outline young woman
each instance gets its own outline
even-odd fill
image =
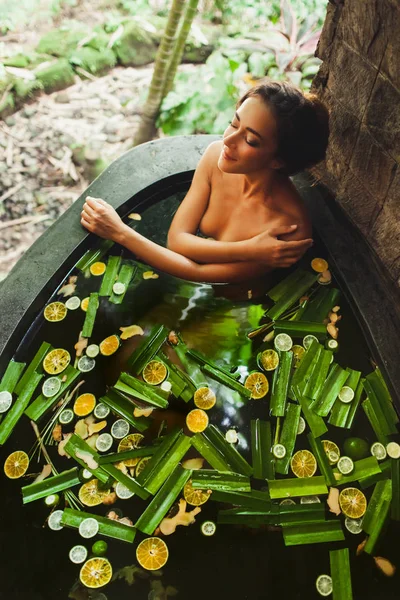
[[[210,144],[199,162],[190,188],[175,215],[169,230],[167,248],[158,245],[139,234],[123,223],[114,209],[104,200],[87,197],[82,211],[81,224],[91,232],[123,245],[139,258],[155,268],[184,279],[214,283],[249,282],[276,268],[288,267],[297,262],[312,244],[312,230],[309,217],[301,199],[289,177],[294,174],[319,162],[324,158],[329,137],[329,119],[327,110],[316,97],[304,94],[289,83],[268,81],[249,90],[238,102],[236,111],[221,140]],[[197,236],[199,230],[207,239]]]

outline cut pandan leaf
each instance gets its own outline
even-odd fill
[[[316,414],[310,407],[311,400],[302,395],[296,386],[294,389],[294,398],[298,401],[301,406],[302,411],[305,419],[314,437],[319,437],[324,434],[328,430],[323,418]]]
[[[234,379],[224,374],[221,370],[217,370],[210,366],[206,364],[202,366],[202,371],[208,376],[229,388],[233,390],[238,392],[242,397],[248,398],[251,396],[251,392],[243,385]]]
[[[117,283],[123,284],[125,287],[125,291],[121,294],[116,294],[113,292],[110,297],[110,302],[117,304],[121,304],[123,300],[130,283],[134,276],[137,270],[137,265],[132,261],[126,261],[122,266],[118,275]]]
[[[271,423],[266,421],[262,421],[259,419],[251,420],[251,446],[252,454],[253,476],[258,479],[273,479],[275,475],[274,472],[274,458],[271,451],[272,443],[272,438]]]
[[[186,454],[191,445],[191,439],[182,433],[176,440],[166,453],[164,457],[157,463],[157,470],[152,472],[148,478],[146,478],[145,485],[146,489],[153,494],[157,492]],[[155,455],[153,457],[146,466],[150,465],[151,461],[153,460]]]
[[[86,468],[104,484],[108,484],[109,480],[109,476],[99,465],[99,456],[87,443],[76,435],[72,434],[65,445],[65,452],[70,456],[84,468]]]
[[[144,533],[151,535],[168,512],[185,485],[191,477],[192,471],[183,468],[177,465],[156,495],[136,522],[135,527]]]
[[[168,359],[164,353],[160,353],[161,360],[167,365],[169,372],[168,380],[172,385],[171,393],[176,397],[181,397],[186,402],[192,399],[193,396],[197,389],[193,381],[188,374],[184,372]]]
[[[64,394],[73,384],[81,373],[76,369],[69,365],[63,373],[61,386],[58,392],[50,398],[46,398],[43,394],[39,395],[25,411],[25,415],[30,419],[36,422],[47,412],[53,408]]]
[[[326,328],[324,324],[302,321],[279,320],[274,322],[274,330],[276,334],[284,333],[294,338],[303,338],[308,335],[312,335],[319,340],[324,341],[326,338]]]
[[[283,534],[285,545],[288,546],[308,544],[319,543],[328,543],[332,542],[343,541],[345,538],[340,521],[327,521],[323,520],[316,523],[309,523],[303,524],[299,523],[294,525],[287,525],[283,526]]]
[[[135,528],[118,522],[118,521],[92,514],[68,508],[63,510],[61,521],[62,525],[73,528],[78,529],[83,520],[88,518],[92,518],[96,520],[99,526],[98,533],[101,535],[129,543],[133,543],[136,535],[136,530]]]
[[[57,492],[66,490],[81,483],[78,473],[78,469],[76,467],[37,483],[35,483],[22,487],[23,505],[31,502],[48,496]]]
[[[121,261],[121,256],[111,256],[108,258],[106,270],[104,274],[99,292],[99,296],[110,296],[112,292],[112,287],[116,280],[119,268]]]
[[[175,429],[166,435],[149,462],[148,462],[143,470],[137,478],[138,482],[145,487],[148,480],[157,473],[160,462],[164,460],[168,452],[183,433],[182,429]]]
[[[288,474],[289,466],[292,456],[296,441],[299,424],[301,410],[301,406],[292,403],[288,403],[286,409],[282,430],[278,441],[285,447],[286,453],[284,457],[280,458],[275,461],[275,471],[280,474]]]
[[[331,550],[329,554],[330,558],[330,570],[332,579],[333,591],[332,589],[333,600],[353,600],[351,578],[351,574],[349,554],[349,548],[343,548],[336,550]]]
[[[297,279],[295,285],[291,284],[286,289],[274,306],[266,312],[266,316],[273,320],[278,319],[283,313],[300,299],[303,295],[315,282],[318,276],[309,272],[304,271],[299,279]],[[271,290],[268,295],[272,293],[276,296],[276,291]]]
[[[329,312],[338,300],[340,296],[340,291],[336,288],[320,288],[318,291],[308,304],[300,318],[301,321],[305,321],[321,323],[327,316]]]
[[[272,504],[270,500],[268,492],[265,492],[253,490],[250,492],[225,491],[213,490],[209,499],[212,501],[230,504],[255,511],[261,511],[270,510]]]
[[[14,390],[14,391],[18,396],[35,371],[43,374],[43,361],[46,355],[52,350],[52,346],[48,342],[43,342],[32,360],[29,364],[24,373],[18,382]]]
[[[269,491],[271,499],[276,499],[314,495],[325,495],[329,493],[323,476],[315,476],[308,478],[293,478],[274,480],[268,480]]]
[[[363,386],[360,380],[361,372],[348,369],[349,377],[345,384],[354,391],[354,397],[350,404],[344,404],[338,397],[333,406],[329,419],[329,423],[335,426],[350,429],[352,425],[356,411],[360,403],[363,390]]]
[[[187,357],[195,361],[201,368],[205,365],[219,372],[223,375],[232,379],[235,380],[237,379],[237,375],[235,373],[231,373],[228,368],[224,368],[217,365],[213,362],[208,359],[198,351],[191,349],[186,349],[185,353],[186,353]]]
[[[113,390],[109,390],[106,395],[100,398],[99,401],[109,407],[115,413],[129,422],[134,427],[141,432],[145,431],[149,427],[150,421],[147,417],[141,417],[135,418],[133,415],[134,406],[130,400],[126,397]]]
[[[396,412],[391,401],[389,401],[383,392],[378,396],[375,391],[377,388],[377,382],[379,382],[377,376],[372,373],[364,379],[362,381],[365,392],[370,403],[380,424],[382,433],[386,436],[398,433],[396,425],[399,420]],[[375,390],[371,382],[371,381],[375,384]]]
[[[78,262],[76,265],[76,268],[83,272],[91,267],[90,266],[101,259],[114,244],[114,242],[110,240],[102,240],[102,241],[97,249],[92,249],[87,251],[84,255]]]
[[[117,468],[112,464],[108,463],[109,464],[103,464],[101,468],[113,479],[121,484],[126,487],[129,491],[138,496],[145,501],[149,496],[149,492],[140,485],[136,480],[129,476],[124,474],[121,470]]]
[[[384,429],[385,429],[374,408],[369,398],[366,398],[361,404],[362,407],[373,430],[378,441],[385,446],[389,443],[389,437],[385,434]],[[378,409],[378,414],[380,412]]]
[[[188,352],[186,345],[182,342],[180,337],[178,337],[179,343],[174,345],[174,349],[187,374],[195,389],[206,386],[207,384],[206,379],[197,362],[193,359],[187,356]]]
[[[379,481],[390,478],[391,476],[391,461],[389,458],[388,460],[378,463],[380,470],[380,472],[374,474],[363,478],[358,481],[362,489],[366,489],[374,485]]]
[[[279,352],[279,363],[278,367],[274,372],[272,384],[270,403],[270,415],[277,417],[282,417],[285,415],[287,392],[288,394],[289,384],[293,359],[293,353],[289,351],[287,352]]]
[[[145,382],[139,381],[137,378],[133,377],[127,373],[122,372],[118,381],[114,386],[117,390],[135,397],[159,408],[168,408],[168,402],[166,399],[167,394],[161,390]]]
[[[228,472],[218,472],[208,469],[203,469],[192,473],[192,485],[194,489],[201,489],[223,491],[239,491],[250,492],[251,490],[250,481],[248,477],[236,473]]]
[[[24,412],[27,408],[32,396],[43,376],[43,374],[37,373],[34,372],[23,388],[0,424],[0,445],[3,445],[7,440]]]
[[[400,521],[400,460],[391,458],[390,463],[391,468],[392,490],[391,515],[392,519],[396,521]]]
[[[287,526],[296,524],[307,525],[323,522],[325,510],[323,504],[305,504],[301,505],[294,503],[292,505],[284,504],[277,505],[270,502],[265,502],[263,506],[253,508],[245,506],[241,506],[237,508],[219,511],[218,516],[218,523],[231,524],[241,524],[256,527],[263,525]],[[214,491],[211,496],[211,500],[214,500],[216,496],[224,496],[224,493]],[[234,496],[240,495],[231,493],[232,498],[231,502],[234,503]],[[244,492],[242,496],[244,500],[246,495]]]
[[[398,423],[399,421],[399,417],[393,406],[393,402],[385,382],[378,367],[373,372],[366,376],[365,380],[367,381],[379,402],[385,415],[386,420],[389,424]]]
[[[369,501],[368,506],[363,519],[363,530],[369,535],[368,540],[363,550],[369,554],[374,554],[377,545],[382,534],[389,515],[392,496],[392,481],[388,479],[383,481],[379,481],[376,485]]]
[[[267,291],[267,296],[273,300],[274,302],[278,302],[286,293],[287,295],[290,289],[296,290],[298,282],[305,275],[306,271],[299,269],[297,269],[277,284],[268,292]]]
[[[15,362],[14,360],[11,360],[0,382],[0,392],[8,392],[11,394],[18,389],[22,389],[23,386],[19,386],[17,385],[23,371],[26,365],[26,363]]]
[[[322,441],[318,438],[314,437],[311,432],[307,437],[310,444],[311,449],[317,461],[319,469],[321,473],[325,479],[327,486],[331,486],[335,485],[336,481],[333,470],[332,470],[328,456],[325,451]]]
[[[108,464],[112,464],[120,462],[127,461],[134,459],[138,459],[144,457],[149,457],[155,454],[157,450],[157,446],[145,446],[138,448],[133,448],[132,450],[128,450],[124,452],[117,452],[99,456],[99,465]]]
[[[319,355],[322,350],[322,346],[315,341],[313,342],[306,351],[293,375],[290,386],[289,394],[289,398],[295,399],[293,388],[297,387],[302,394],[314,368],[318,361]]]
[[[243,475],[251,476],[253,473],[253,469],[244,458],[225,438],[218,428],[214,425],[209,425],[204,432],[204,436],[213,444],[226,459],[230,465],[232,470]]]
[[[312,399],[316,399],[319,395],[326,381],[332,360],[332,352],[321,348],[317,359],[304,387],[304,395]]]
[[[208,438],[204,434],[204,432],[195,434],[191,439],[191,444],[206,461],[215,469],[220,472],[228,471],[230,470],[230,466],[227,461],[227,460]]]
[[[82,330],[82,337],[86,338],[90,338],[92,334],[93,329],[97,311],[99,306],[99,293],[91,293],[89,297],[89,302]]]
[[[152,329],[150,333],[141,343],[128,360],[128,369],[138,376],[148,362],[153,359],[167,339],[168,331],[167,327],[155,325]]]
[[[341,368],[338,364],[334,364],[318,396],[313,402],[311,406],[312,410],[317,414],[321,416],[327,416],[329,413],[337,398],[339,393],[349,376],[349,372]]]

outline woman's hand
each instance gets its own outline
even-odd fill
[[[81,224],[89,231],[103,238],[119,242],[123,233],[125,226],[121,219],[113,207],[102,199],[87,196],[81,214]]]
[[[313,244],[313,240],[310,238],[304,240],[294,241],[284,241],[277,238],[286,234],[293,233],[296,229],[298,225],[286,226],[283,225],[272,228],[253,237],[248,242],[250,253],[249,258],[265,263],[272,268],[286,268],[296,263]]]

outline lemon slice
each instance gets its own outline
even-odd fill
[[[163,382],[166,378],[168,373],[166,366],[161,361],[153,360],[147,363],[142,372],[142,376],[145,382],[151,385],[158,385]]]
[[[264,397],[268,393],[269,389],[269,385],[268,381],[266,377],[263,373],[257,372],[252,372],[246,379],[244,385],[246,389],[250,390],[252,399],[260,399]]]
[[[91,265],[89,269],[91,274],[94,276],[100,276],[104,274],[106,270],[106,266],[105,263],[101,262],[95,262],[95,263]]]
[[[377,460],[383,460],[387,457],[387,452],[385,447],[382,443],[378,442],[375,442],[371,447],[371,454],[376,457]]]
[[[349,457],[345,456],[342,456],[338,461],[337,465],[338,471],[344,475],[350,474],[354,469],[354,464],[353,460]]]
[[[6,476],[10,479],[17,479],[23,476],[26,472],[29,466],[29,458],[27,454],[23,451],[16,451],[8,456],[4,464],[4,471]]]
[[[387,453],[390,458],[396,459],[400,458],[400,446],[398,443],[394,442],[389,442],[386,447]]]
[[[358,519],[362,517],[365,513],[367,507],[367,503],[365,495],[357,488],[345,488],[340,492],[339,499],[339,504],[344,515],[351,518]]]
[[[194,397],[194,403],[198,409],[208,410],[214,406],[216,402],[216,396],[214,392],[208,387],[201,387],[196,390]]]
[[[286,449],[284,445],[280,444],[275,444],[272,449],[273,454],[276,458],[280,459],[286,456]]]
[[[94,416],[99,419],[103,419],[107,417],[109,415],[110,411],[109,407],[103,403],[101,402],[96,405],[96,406],[94,410]]]
[[[52,322],[58,322],[62,320],[66,317],[67,313],[67,309],[65,305],[61,302],[53,302],[46,306],[44,310],[44,317],[47,321]]]
[[[88,588],[96,589],[102,587],[110,582],[112,577],[112,566],[108,559],[101,557],[94,557],[86,561],[82,567],[80,573],[80,582]]]
[[[362,532],[362,525],[363,519],[353,519],[349,517],[345,517],[345,526],[348,531],[353,534],[356,535]]]
[[[84,372],[88,372],[94,369],[96,362],[93,358],[91,358],[88,356],[82,356],[79,360],[77,364],[77,367],[79,371]]]
[[[90,344],[86,349],[86,355],[90,357],[90,358],[94,358],[99,354],[100,350],[99,346],[96,344]]]
[[[123,499],[128,499],[134,496],[134,492],[133,492],[128,488],[124,485],[122,483],[118,482],[115,489],[115,492],[118,498]]]
[[[70,355],[68,351],[64,349],[54,349],[47,354],[43,361],[43,368],[45,372],[49,374],[54,375],[58,374],[65,370],[69,364],[71,359]]]
[[[126,285],[121,282],[116,282],[115,284],[114,282],[113,288],[112,288],[115,295],[120,295],[124,294],[126,290]]]
[[[262,352],[260,357],[260,361],[262,368],[266,371],[271,371],[275,370],[278,366],[279,362],[279,355],[275,350],[271,349],[267,349]]]
[[[100,344],[99,349],[100,349],[100,353],[104,356],[110,356],[115,353],[118,349],[120,345],[120,341],[118,336],[116,335],[111,335],[103,340]]]
[[[73,413],[72,409],[64,409],[60,414],[58,419],[60,424],[67,424],[73,421],[74,417],[74,413]]]
[[[315,474],[317,468],[317,464],[316,460],[314,456],[310,451],[306,450],[300,450],[294,454],[291,460],[291,468],[293,472],[296,476],[300,478],[311,477]]]
[[[297,368],[300,362],[306,351],[304,347],[300,345],[293,345],[291,351],[293,352],[294,358],[294,365],[293,363],[294,368]]]
[[[95,446],[96,444],[96,449],[100,452],[107,452],[111,447],[113,443],[113,437],[108,433],[104,433],[100,434],[96,441]]]
[[[211,494],[211,490],[194,489],[192,485],[192,480],[189,480],[184,487],[183,494],[185,499],[187,503],[193,506],[199,506],[207,502]]]
[[[136,552],[136,557],[141,567],[147,570],[157,570],[163,567],[167,562],[169,554],[167,545],[162,539],[155,537],[151,537],[143,540],[138,546]]]
[[[354,392],[352,388],[348,386],[343,386],[340,391],[338,395],[339,400],[344,403],[349,403],[353,400],[354,396]]]

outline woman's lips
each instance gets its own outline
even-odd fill
[[[222,155],[224,159],[231,161],[235,161],[236,159],[233,158],[228,155],[224,149]]]

